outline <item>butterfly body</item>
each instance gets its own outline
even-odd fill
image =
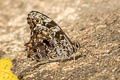
[[[80,48],[79,43],[75,43],[71,42],[71,41],[59,26],[51,19],[47,16],[41,13],[36,11],[33,11],[29,13],[27,19],[28,23],[30,26],[31,33],[31,37],[29,42],[25,44],[27,52],[28,57],[31,57],[33,59],[38,59],[36,60],[45,59],[55,59],[64,57],[68,57],[70,56]]]

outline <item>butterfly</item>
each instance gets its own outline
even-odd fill
[[[64,32],[52,19],[45,15],[37,11],[31,11],[28,15],[27,19],[27,23],[29,24],[31,32],[30,34],[31,36],[29,42],[25,44],[27,53],[27,57],[37,60],[48,59],[46,60],[51,60],[63,58],[69,57],[75,53],[80,47],[80,46],[79,42],[72,42]]]

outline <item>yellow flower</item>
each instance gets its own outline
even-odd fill
[[[17,76],[13,74],[11,70],[12,66],[12,62],[10,58],[2,58],[4,59],[0,59],[0,80],[18,80]]]

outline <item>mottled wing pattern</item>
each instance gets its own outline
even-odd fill
[[[71,41],[59,26],[51,19],[47,16],[41,13],[36,11],[33,11],[29,13],[27,19],[28,23],[30,26],[31,33],[31,37],[29,42],[25,44],[27,52],[27,56],[32,58],[33,59],[39,60],[44,59],[56,59],[64,57],[68,57],[70,56],[80,48],[80,46],[78,42],[76,43],[72,43]]]

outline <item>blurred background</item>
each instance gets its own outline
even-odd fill
[[[38,11],[45,14],[46,15],[53,19],[63,30],[70,38],[72,41],[76,41],[80,42],[81,47],[80,51],[77,52],[81,54],[81,58],[77,59],[75,65],[73,65],[73,61],[62,63],[61,62],[62,66],[61,67],[58,63],[46,64],[41,66],[38,70],[42,69],[43,70],[47,70],[47,72],[41,71],[41,73],[39,72],[32,72],[34,73],[38,73],[42,75],[35,76],[31,78],[25,78],[25,80],[33,80],[33,78],[36,80],[40,80],[39,77],[44,80],[119,80],[120,78],[120,62],[120,9],[120,1],[118,0],[0,0],[0,58],[6,57],[10,57],[12,59],[18,59],[17,63],[22,67],[16,68],[16,75],[20,75],[19,70],[23,71],[24,73],[24,67],[28,69],[28,66],[24,66],[27,64],[27,60],[29,64],[29,62],[26,57],[24,44],[29,41],[30,35],[29,25],[27,23],[27,14],[31,11]],[[21,59],[26,60],[23,65],[23,62],[19,62]],[[45,72],[47,76],[48,75],[47,77],[45,76]],[[47,74],[52,74],[50,75]]]

